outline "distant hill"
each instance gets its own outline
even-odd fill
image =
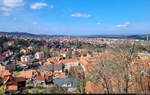
[[[0,33],[5,34],[13,35],[20,36],[37,36],[34,34],[23,32],[0,32]]]
[[[136,39],[143,40],[147,40],[147,34],[143,34],[145,35],[94,35],[87,37],[90,38],[110,38],[123,39]],[[150,38],[150,34],[148,34],[149,36],[149,40]]]
[[[0,34],[6,34],[20,36],[26,36],[39,37],[66,37],[68,36],[62,35],[49,35],[39,34],[35,34],[24,32],[0,32]]]
[[[0,34],[6,34],[20,36],[25,36],[40,37],[66,37],[81,38],[109,38],[124,39],[133,39],[146,40],[147,38],[147,34],[141,35],[95,35],[81,36],[75,36],[61,35],[51,35],[37,34],[33,34],[25,32],[0,32]],[[149,36],[149,40],[150,38],[150,34],[148,34]]]

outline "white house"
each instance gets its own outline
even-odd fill
[[[23,56],[21,57],[21,61],[32,61],[33,60],[33,56],[31,55],[27,55],[29,56]]]
[[[62,63],[64,65],[64,69],[68,69],[74,66],[79,66],[81,64],[79,62],[74,59],[63,59],[65,60],[61,60],[60,63]]]
[[[40,59],[44,57],[44,52],[37,52],[35,55],[36,60],[37,59]]]

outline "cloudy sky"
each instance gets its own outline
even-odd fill
[[[110,34],[122,34],[126,35],[135,34],[139,34],[150,33],[150,0],[0,0],[0,31],[13,32],[27,32],[36,34],[63,35],[90,35],[105,34],[103,35]]]

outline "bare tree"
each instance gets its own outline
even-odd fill
[[[109,52],[115,57],[111,56],[107,56],[100,59],[102,59],[101,63],[100,61],[97,66],[95,66],[96,71],[92,73],[91,79],[95,78],[96,81],[100,81],[100,80],[104,82],[106,84],[102,86],[106,89],[106,93],[108,93],[108,94],[113,92],[114,93],[114,90],[115,92],[117,91],[112,88],[118,88],[118,92],[127,93],[129,92],[129,82],[133,80],[130,80],[132,66],[131,61],[137,56],[137,52],[135,50],[135,42],[131,43],[127,41],[122,44],[116,45],[114,49],[109,49]],[[112,84],[112,82],[116,82],[118,85],[118,87],[115,86],[117,85]],[[110,79],[115,79],[117,76],[117,80],[115,81]],[[121,89],[124,88],[123,90]]]

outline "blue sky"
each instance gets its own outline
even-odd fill
[[[103,35],[110,34],[122,34],[126,35],[135,34],[141,34],[150,33],[150,0],[0,0],[0,31],[13,32],[17,31],[20,32],[27,32],[36,34],[63,35],[95,35],[99,34]]]

